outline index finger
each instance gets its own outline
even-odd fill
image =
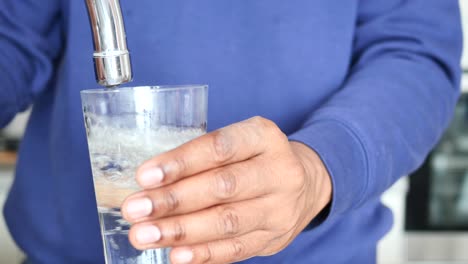
[[[157,156],[146,162],[137,170],[136,179],[139,184],[142,188],[153,188],[168,184],[198,173],[229,164],[243,161],[258,155],[265,151],[268,145],[265,139],[265,126],[268,126],[267,122],[260,118],[253,118],[245,121],[228,126],[190,141],[172,150]]]

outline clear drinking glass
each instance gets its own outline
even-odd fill
[[[128,237],[129,223],[122,219],[120,207],[126,197],[140,189],[134,178],[136,169],[140,164],[156,155],[174,148],[201,135],[206,133],[207,115],[207,95],[208,87],[204,85],[192,85],[188,86],[164,86],[86,90],[81,92],[81,96],[96,197],[106,261],[107,264],[133,263],[137,264],[164,264],[169,263],[169,249],[163,249],[140,251],[133,248],[129,242]]]

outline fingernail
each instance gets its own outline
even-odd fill
[[[138,179],[139,184],[143,187],[148,187],[152,186],[157,185],[162,182],[162,181],[164,177],[164,173],[162,169],[158,167],[155,167],[144,170],[139,176]]]
[[[146,225],[148,226],[142,226],[137,229],[135,237],[138,243],[143,244],[155,243],[155,242],[159,241],[161,237],[161,233],[159,229],[157,227],[150,225]]]
[[[186,264],[190,263],[193,259],[193,251],[187,248],[188,249],[183,248],[185,249],[179,249],[175,252],[172,261],[173,259],[174,264]]]
[[[128,216],[132,219],[137,219],[148,216],[152,213],[153,209],[153,205],[150,199],[148,198],[137,198],[135,199],[129,200],[126,206],[126,212]]]

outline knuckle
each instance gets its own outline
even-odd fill
[[[180,204],[179,198],[177,196],[174,190],[167,190],[164,194],[164,199],[166,206],[167,211],[169,212],[173,212],[177,210],[179,208]]]
[[[264,135],[275,138],[280,138],[287,141],[287,137],[276,124],[272,121],[268,119],[262,117],[256,116],[251,119],[253,123],[257,125],[259,127],[264,131]]]
[[[178,173],[186,171],[188,169],[188,165],[186,159],[184,157],[180,156],[176,156],[173,161],[176,168],[176,170]],[[169,172],[171,172],[172,167],[171,165]]]
[[[267,119],[260,116],[255,116],[251,118],[248,120],[256,124],[261,125],[265,125],[267,121]]]
[[[231,250],[234,257],[239,257],[243,256],[246,252],[246,247],[244,243],[240,240],[236,238],[234,240],[233,238],[231,245],[232,249]]]
[[[286,134],[275,124],[273,124],[275,125],[268,130],[270,134],[271,137],[278,140],[278,139],[282,141],[280,142],[288,143],[289,145],[289,141]]]
[[[221,199],[227,199],[232,197],[236,194],[237,190],[238,180],[236,174],[231,170],[233,169],[221,169],[215,176],[215,188],[216,196]]]
[[[287,143],[289,147],[289,140],[287,136],[279,127],[275,127],[275,128],[272,133],[275,138],[277,138],[281,140],[281,142]]]
[[[261,127],[266,128],[276,127],[275,123],[272,121],[266,118],[260,116],[256,116],[252,118],[251,117],[251,121]]]
[[[239,217],[238,216],[237,212],[231,207],[225,207],[227,208],[223,208],[220,214],[219,221],[219,230],[222,236],[233,236],[239,233],[240,229]]]
[[[184,226],[180,221],[177,221],[174,223],[173,238],[175,242],[180,242],[184,240],[185,240],[186,236],[186,230]]]
[[[213,149],[215,161],[219,163],[221,163],[225,162],[229,160],[233,157],[235,153],[234,152],[233,144],[232,140],[223,129],[222,129],[215,132],[214,131],[213,138]]]
[[[201,262],[202,263],[208,263],[212,261],[213,256],[211,247],[208,245],[204,247],[203,252],[203,256]]]

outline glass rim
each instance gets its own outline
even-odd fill
[[[82,94],[99,94],[118,93],[123,92],[140,91],[163,92],[178,91],[182,90],[203,89],[207,89],[209,85],[201,84],[190,84],[188,85],[166,85],[144,86],[127,87],[103,88],[87,89],[79,91]]]

